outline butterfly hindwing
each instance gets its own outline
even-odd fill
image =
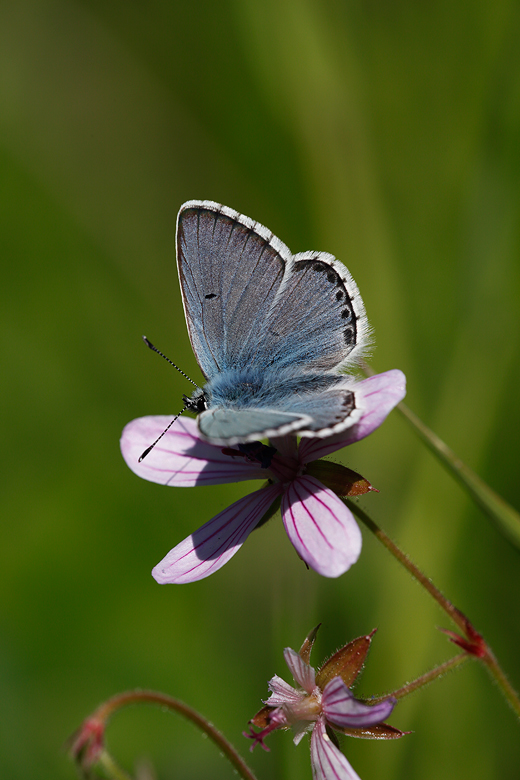
[[[215,399],[216,403],[198,417],[199,428],[204,437],[216,443],[234,443],[281,436],[292,433],[302,436],[316,436],[323,437],[337,433],[355,424],[360,417],[361,411],[352,380],[341,377],[303,377],[298,388],[295,382],[283,382],[284,372],[266,375],[262,393],[257,396],[247,394],[246,389],[239,395],[240,405],[229,404],[220,395]]]
[[[198,419],[199,429],[203,436],[215,443],[230,444],[255,440],[271,436],[284,435],[309,425],[311,421],[308,416],[299,414],[267,409],[239,409],[227,407],[216,407],[202,413]]]
[[[287,405],[293,412],[308,417],[310,422],[298,430],[298,436],[314,436],[323,437],[335,434],[355,424],[360,419],[362,411],[352,381],[348,380],[338,379],[337,384],[329,389],[312,394],[296,395],[288,401]]]

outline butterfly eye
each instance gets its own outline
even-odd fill
[[[183,395],[183,400],[185,404],[185,408],[192,412],[199,413],[206,411],[208,407],[207,402],[207,397],[205,392],[201,389],[198,389],[190,399],[187,395]]]

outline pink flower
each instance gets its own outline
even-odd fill
[[[302,438],[298,446],[295,435],[278,438],[269,442],[277,451],[258,443],[237,446],[231,449],[205,441],[199,435],[195,421],[187,418],[179,419],[141,463],[139,457],[167,426],[172,418],[163,416],[138,418],[125,426],[121,441],[121,450],[126,463],[138,475],[148,480],[171,486],[186,487],[259,479],[268,480],[268,484],[232,504],[171,550],[151,573],[159,583],[182,583],[200,580],[218,570],[234,555],[273,504],[279,499],[285,529],[298,554],[308,566],[326,577],[339,577],[358,559],[361,549],[361,534],[353,515],[335,492],[312,473],[323,474],[315,460],[363,438],[376,429],[405,394],[405,377],[398,369],[364,379],[355,385],[356,404],[361,410],[361,416],[353,426],[328,438]]]
[[[264,743],[265,738],[274,730],[292,728],[295,733],[294,743],[298,744],[306,732],[311,731],[311,761],[314,780],[360,780],[340,750],[332,729],[353,736],[376,739],[393,739],[401,737],[405,733],[383,722],[393,710],[396,700],[390,697],[379,701],[371,705],[355,699],[349,688],[353,683],[361,670],[368,652],[373,634],[357,638],[340,649],[317,671],[308,664],[317,628],[306,639],[298,654],[290,648],[284,649],[284,657],[298,688],[293,687],[276,675],[268,682],[271,694],[265,705],[250,722],[261,729],[258,733],[251,728],[249,733],[244,732],[244,736],[254,740],[251,750],[258,744],[268,750]]]

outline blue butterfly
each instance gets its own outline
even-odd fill
[[[347,269],[330,254],[321,252],[304,252],[293,255],[286,246],[265,227],[238,212],[212,201],[188,201],[180,209],[177,222],[177,261],[184,308],[191,345],[207,383],[186,400],[186,408],[198,413],[198,426],[202,437],[216,444],[229,445],[282,436],[292,433],[306,437],[325,437],[339,432],[355,424],[362,414],[356,403],[355,380],[343,372],[358,360],[369,343],[369,328],[363,303],[356,285]]]

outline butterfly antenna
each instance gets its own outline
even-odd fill
[[[155,352],[163,358],[172,366],[176,369],[190,382],[196,387],[200,389],[198,385],[184,372],[174,363],[151,343],[146,336],[143,335],[142,338],[145,343],[151,350]],[[176,416],[178,417],[188,407],[186,407]],[[140,459],[141,461],[144,456],[144,455]]]
[[[168,431],[175,422],[183,413],[188,407],[187,403],[182,410],[175,416],[164,430],[150,446],[146,448],[138,459],[139,464],[148,455],[157,444]]]

